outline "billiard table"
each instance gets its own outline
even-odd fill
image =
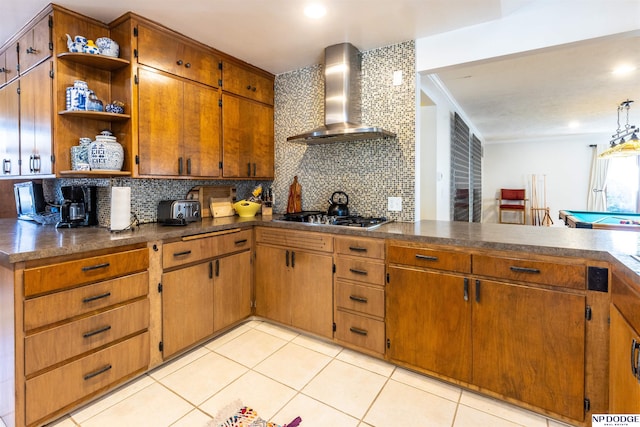
[[[564,221],[565,226],[572,228],[607,229],[613,230],[640,231],[640,214],[630,213],[606,212],[575,211],[567,210],[562,210],[558,212],[560,220]]]

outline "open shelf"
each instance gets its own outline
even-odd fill
[[[72,110],[65,110],[60,112],[57,114],[72,117],[76,117],[88,119],[108,121],[122,121],[130,119],[130,115],[126,114],[121,114],[105,112],[94,111]]]
[[[130,64],[130,61],[124,59],[106,56],[105,55],[82,53],[77,53],[65,52],[57,55],[58,58],[101,69],[110,71],[126,67]]]
[[[131,176],[131,171],[108,170],[104,170],[74,170],[60,171],[59,175],[67,177],[101,177],[124,176]]]

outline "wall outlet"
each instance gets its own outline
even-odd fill
[[[402,211],[402,198],[400,197],[388,197],[388,211],[398,212]]]

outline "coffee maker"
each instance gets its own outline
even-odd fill
[[[96,186],[62,186],[61,188],[63,199],[61,206],[61,220],[55,227],[76,227],[97,225],[97,213],[96,190]]]

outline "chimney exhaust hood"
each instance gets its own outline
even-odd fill
[[[325,79],[325,125],[298,135],[288,137],[287,141],[305,144],[321,144],[368,139],[395,138],[396,134],[378,127],[374,127],[361,124],[361,55],[358,49],[350,43],[341,43],[326,48],[324,69]]]

